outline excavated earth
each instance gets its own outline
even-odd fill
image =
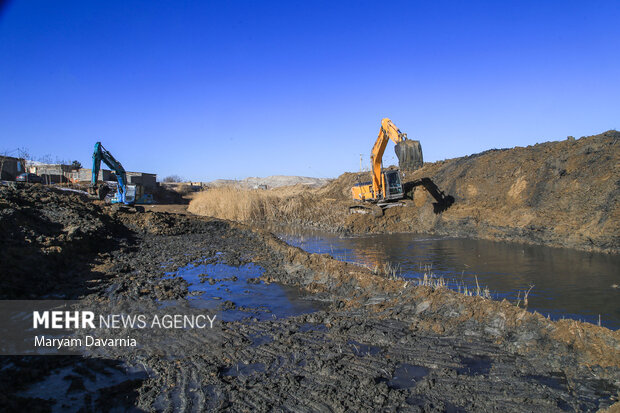
[[[251,264],[262,267],[261,283],[277,283],[298,291],[298,299],[320,300],[315,311],[283,317],[261,317],[265,309],[244,308],[248,317],[222,323],[218,341],[190,330],[178,335],[176,345],[187,352],[176,357],[112,350],[100,356],[5,356],[0,358],[0,406],[1,410],[64,411],[118,410],[151,411],[438,411],[598,411],[616,403],[620,394],[620,332],[577,321],[554,322],[509,303],[461,295],[446,289],[420,286],[336,260],[327,255],[310,254],[286,244],[268,232],[223,220],[154,212],[134,212],[92,203],[78,194],[33,185],[22,187],[0,187],[0,294],[3,299],[74,299],[100,303],[119,299],[186,300],[191,287],[186,280],[169,275],[183,267],[216,261],[237,269]],[[221,302],[222,311],[241,307],[243,303]],[[200,287],[207,291],[213,279],[206,277]]]
[[[620,254],[620,132],[610,131],[599,135],[504,150],[493,150],[470,156],[428,164],[411,174],[407,174],[407,181],[413,182],[428,177],[441,191],[454,198],[454,203],[442,213],[437,213],[437,203],[421,185],[410,191],[413,204],[410,213],[404,221],[396,211],[388,211],[384,221],[385,228],[403,228],[423,232],[435,232],[440,234],[532,243]],[[350,222],[352,228],[357,228],[358,222]]]

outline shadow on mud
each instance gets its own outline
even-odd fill
[[[430,178],[426,177],[421,179],[404,183],[403,188],[407,198],[413,199],[413,192],[416,187],[423,186],[435,200],[433,204],[434,212],[436,214],[446,211],[455,201],[454,197],[450,195],[446,195]]]

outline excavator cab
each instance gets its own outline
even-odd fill
[[[383,175],[384,185],[383,183],[384,193],[383,200],[395,200],[402,199],[404,195],[403,189],[401,181],[400,170],[390,170],[384,172]]]
[[[404,193],[401,180],[400,171],[392,169],[383,172],[381,176],[381,185],[377,193],[374,192],[372,182],[359,183],[352,187],[352,196],[354,200],[363,201],[371,201],[382,202],[401,199],[404,197]]]

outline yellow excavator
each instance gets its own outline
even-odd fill
[[[371,152],[372,182],[361,182],[352,187],[352,198],[356,201],[361,201],[350,207],[351,212],[367,213],[372,212],[376,215],[382,215],[384,209],[401,204],[397,202],[404,197],[404,193],[401,178],[400,169],[382,170],[382,158],[389,139],[396,143],[396,151],[399,158],[399,164],[402,168],[403,161],[409,165],[408,169],[414,169],[420,167],[422,163],[422,154],[420,142],[407,139],[407,134],[400,131],[389,118],[384,118],[381,122],[381,126],[378,137]]]

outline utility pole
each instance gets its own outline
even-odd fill
[[[360,173],[363,172],[362,164],[363,154],[360,154]]]

